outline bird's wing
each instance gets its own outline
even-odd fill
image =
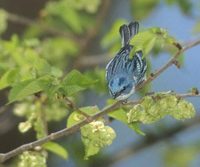
[[[134,80],[137,82],[135,83],[139,83],[144,79],[147,68],[147,64],[145,59],[143,58],[142,57],[143,54],[142,51],[137,51],[134,56],[132,60],[133,65],[131,66],[133,67],[132,69]]]

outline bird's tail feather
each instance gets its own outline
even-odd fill
[[[129,44],[130,39],[134,37],[133,36],[137,34],[139,30],[139,23],[137,22],[132,22],[130,23],[128,24],[130,25],[123,24],[125,25],[120,26],[119,32],[120,32],[122,47],[123,47],[128,44]]]

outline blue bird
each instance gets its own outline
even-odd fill
[[[125,24],[121,26],[119,30],[121,38],[122,46],[120,50],[113,59],[112,58],[106,67],[106,78],[109,90],[110,93],[113,98],[119,100],[125,100],[131,96],[135,91],[135,87],[139,84],[145,80],[145,74],[147,69],[147,65],[146,60],[142,57],[143,55],[142,51],[138,51],[133,54],[135,55],[130,55],[131,51],[132,50],[134,46],[130,44],[130,40],[138,33],[139,29],[139,23],[137,22],[131,22],[131,23],[127,25]]]

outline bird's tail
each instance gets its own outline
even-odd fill
[[[132,39],[134,35],[136,35],[138,33],[139,29],[139,23],[137,22],[130,22],[129,25],[124,24],[121,26],[120,27],[119,32],[120,32],[122,47],[123,47],[128,44],[129,44],[130,39]]]

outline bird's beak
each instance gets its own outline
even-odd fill
[[[113,98],[116,99],[120,94],[120,92],[116,92],[118,93],[113,94]]]

